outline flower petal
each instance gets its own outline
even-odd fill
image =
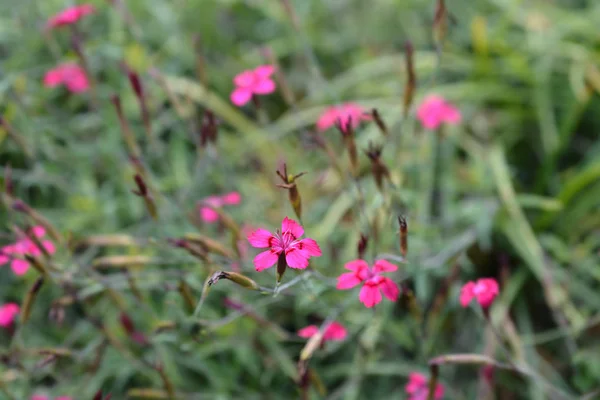
[[[368,270],[369,266],[367,262],[363,260],[359,259],[348,262],[344,266],[344,268],[351,271],[357,271],[355,272],[361,271],[366,268]]]
[[[216,222],[219,218],[219,214],[213,209],[210,207],[201,207],[200,210],[200,216],[203,221],[207,223],[212,223]]]
[[[274,72],[275,71],[275,67],[271,65],[262,65],[257,67],[253,70],[255,76],[261,79],[265,79],[270,77]]]
[[[249,89],[239,87],[241,88],[236,88],[231,94],[230,98],[233,104],[237,106],[242,106],[248,103],[250,100],[252,96],[252,91]]]
[[[292,234],[294,239],[296,239],[303,235],[304,231],[304,230],[300,224],[299,224],[294,220],[290,219],[287,217],[285,217],[282,222],[281,228],[282,230],[282,234],[284,234],[288,233]]]
[[[379,287],[382,291],[384,296],[393,302],[397,301],[400,291],[398,286],[396,282],[389,278],[385,278],[379,283]]]
[[[347,331],[345,327],[339,323],[334,321],[328,327],[325,332],[324,336],[324,340],[329,340],[340,341],[345,339],[347,335]]]
[[[277,262],[279,255],[278,253],[272,250],[269,250],[264,252],[259,253],[254,259],[254,263],[256,271],[261,271],[271,267]]]
[[[241,200],[241,196],[239,192],[234,191],[226,194],[221,197],[221,202],[222,200],[223,204],[230,205],[236,205],[240,204]]]
[[[461,289],[459,300],[462,307],[467,307],[475,295],[473,291],[475,284],[474,282],[470,281],[465,284]]]
[[[370,284],[364,284],[359,294],[359,300],[368,308],[370,308],[381,302],[382,296],[378,286],[368,285]]]
[[[302,251],[292,247],[287,249],[285,255],[286,260],[287,264],[290,268],[299,269],[304,269],[308,266],[309,262],[309,258],[310,256],[306,253]]]
[[[316,124],[317,130],[321,132],[326,130],[333,126],[337,120],[339,116],[339,109],[336,107],[330,107],[325,110],[320,116]]]
[[[253,71],[247,70],[240,73],[234,77],[233,81],[235,85],[239,88],[248,88],[254,84],[255,80],[255,75]]]
[[[16,275],[24,275],[28,270],[30,265],[26,260],[18,259],[14,259],[11,263],[11,268]]]
[[[336,289],[343,290],[350,289],[360,284],[363,280],[360,279],[354,271],[349,273],[345,273],[339,276],[337,282]]]
[[[45,228],[43,226],[39,225],[33,227],[31,232],[35,237],[40,238],[44,236],[45,236],[46,232]]]
[[[306,253],[310,256],[314,256],[317,257],[322,255],[321,249],[315,240],[310,238],[306,238],[297,242],[296,245],[300,249]]]
[[[274,81],[271,79],[265,79],[258,82],[254,85],[253,84],[252,89],[255,94],[264,95],[272,93],[276,90],[276,86]]]
[[[381,259],[376,261],[373,267],[373,272],[377,274],[377,273],[390,272],[396,271],[398,268],[397,266],[393,264],[386,260]]]
[[[298,336],[302,337],[303,338],[309,338],[313,336],[317,333],[319,329],[316,325],[310,325],[301,329],[297,332]]]
[[[271,247],[274,241],[278,241],[277,240],[272,233],[264,229],[256,229],[248,235],[247,239],[252,246],[256,248],[262,248]]]
[[[51,241],[42,241],[42,245],[48,254],[54,254],[56,250],[55,246],[54,245]]]

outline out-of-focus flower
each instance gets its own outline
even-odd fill
[[[42,395],[31,395],[33,396],[29,399],[32,400],[50,400],[50,398],[46,396]]]
[[[81,4],[83,5],[74,6],[67,8],[51,17],[47,22],[47,28],[53,28],[68,25],[74,24],[75,23],[85,16],[91,14],[95,12],[95,7],[90,4]]]
[[[233,80],[236,87],[231,94],[230,98],[233,104],[237,106],[242,106],[249,102],[253,95],[266,95],[274,92],[276,88],[275,82],[270,78],[276,69],[271,65],[262,65],[252,70],[246,70],[235,76]]]
[[[286,217],[282,220],[281,231],[277,230],[274,234],[264,229],[258,229],[254,231],[248,236],[248,240],[253,247],[258,248],[269,248],[269,250],[259,253],[254,259],[254,264],[257,271],[261,271],[274,265],[282,255],[289,267],[299,269],[305,269],[308,265],[310,256],[321,256],[321,250],[316,241],[310,238],[298,239],[304,234],[304,230],[300,224],[293,220]]]
[[[329,107],[322,113],[317,122],[316,126],[318,131],[322,132],[334,126],[339,123],[342,127],[346,127],[348,124],[354,129],[363,121],[371,120],[372,116],[366,112],[362,107],[354,103],[346,103],[341,105]]]
[[[347,263],[343,267],[353,272],[345,273],[339,276],[336,288],[340,290],[350,289],[362,283],[364,283],[359,295],[359,300],[368,308],[372,307],[382,301],[382,294],[390,300],[395,302],[398,298],[400,291],[398,285],[391,279],[382,275],[381,273],[397,271],[397,266],[385,260],[377,260],[371,269],[366,261],[358,259]]]
[[[25,255],[36,257],[42,255],[42,251],[30,238],[25,237],[12,244],[0,248],[0,266],[10,262],[11,268],[16,275],[22,275],[26,273],[30,266],[29,262],[21,257]],[[55,246],[50,240],[39,240],[44,249],[49,254],[53,254],[55,251]],[[32,235],[39,239],[45,236],[45,229],[41,226],[35,226],[32,230]]]
[[[325,329],[323,336],[323,342],[330,341],[341,341],[345,339],[347,335],[347,331],[345,327],[339,323],[334,321]],[[303,338],[309,338],[313,336],[318,333],[319,329],[316,325],[309,325],[299,330],[297,334]]]
[[[199,203],[199,213],[202,220],[207,223],[212,223],[216,222],[219,218],[218,214],[213,208],[219,208],[225,205],[236,205],[240,204],[241,200],[241,195],[237,192],[231,192],[220,196],[209,196],[203,199]]]
[[[67,64],[62,64],[48,71],[45,75],[43,81],[44,86],[51,88],[58,86],[62,84],[72,93],[81,93],[87,91],[89,87],[89,80],[83,68],[74,63],[65,63]]]
[[[0,307],[0,326],[5,328],[11,326],[13,323],[16,315],[20,312],[20,308],[18,304],[14,303],[6,303]]]
[[[405,387],[405,391],[408,396],[408,400],[427,400],[429,392],[428,386],[428,382],[427,378],[423,375],[419,373],[409,373],[409,381]],[[444,388],[442,384],[437,384],[435,389],[434,398],[436,400],[443,398],[444,392]]]
[[[462,306],[467,307],[474,297],[482,308],[486,309],[490,307],[496,297],[499,293],[499,286],[496,280],[492,278],[483,278],[476,281],[471,281],[466,283],[461,290],[459,299]]]
[[[425,129],[433,130],[437,129],[441,124],[446,123],[451,125],[455,125],[461,122],[461,115],[459,109],[448,102],[442,97],[438,95],[430,95],[424,99],[422,103],[418,106],[417,117]]]

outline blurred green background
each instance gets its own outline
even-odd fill
[[[68,27],[45,32],[46,19],[75,2],[57,0],[0,0],[0,114],[22,142],[0,129],[0,175],[5,183],[10,168],[15,195],[48,219],[65,238],[52,260],[56,267],[43,285],[27,323],[17,322],[14,335],[0,331],[0,399],[28,399],[33,392],[89,400],[100,388],[118,398],[168,398],[170,389],[183,399],[282,399],[299,397],[296,363],[305,340],[294,336],[298,329],[334,316],[349,329],[349,339],[317,351],[309,364],[326,389],[310,388],[310,399],[401,399],[409,372],[428,373],[427,360],[446,353],[478,353],[525,368],[528,376],[497,370],[492,391],[485,392],[477,365],[443,365],[439,372],[448,399],[575,399],[598,388],[600,380],[600,290],[600,98],[600,3],[595,0],[448,0],[448,32],[439,55],[432,40],[435,0],[203,0],[91,1],[98,9],[76,27],[93,76],[94,92],[78,95],[42,86],[43,73],[60,63],[77,59]],[[209,272],[236,268],[266,287],[274,287],[274,271],[255,273],[251,253],[240,261],[216,254],[206,263],[169,244],[168,239],[199,231],[234,251],[230,229],[222,224],[198,224],[195,204],[206,196],[239,190],[243,203],[224,209],[237,224],[276,229],[284,216],[294,217],[285,190],[277,188],[275,171],[284,160],[292,173],[308,171],[298,182],[304,205],[302,221],[308,236],[318,240],[325,255],[310,261],[314,271],[288,271],[283,281],[294,283],[276,297],[249,291],[224,280],[213,287],[196,318],[178,288],[185,282],[195,306]],[[379,192],[370,174],[368,158],[361,153],[362,174],[355,180],[338,174],[311,135],[318,116],[328,106],[348,101],[378,109],[391,130],[384,138],[373,123],[356,131],[359,150],[371,141],[383,145],[383,157],[394,182]],[[368,257],[399,255],[397,217],[403,213],[409,221],[409,256],[394,277],[414,293],[395,304],[385,301],[373,310],[359,304],[357,291],[335,291],[335,281],[345,262],[355,259],[359,233],[369,234]],[[250,106],[239,109],[229,103],[233,75],[266,62],[263,49],[270,48],[295,98],[289,105],[280,91],[262,98],[262,117]],[[142,200],[132,194],[134,173],[110,96],[119,94],[125,115],[141,146],[160,220],[150,218]],[[442,136],[423,130],[415,119],[415,106],[429,93],[441,94],[460,108],[464,122]],[[476,311],[459,307],[458,294],[462,282],[484,276],[497,277],[503,290],[491,313],[495,332]],[[0,302],[21,302],[38,275],[34,268],[19,278],[6,266],[0,269]],[[135,97],[121,63],[140,73],[151,115],[153,141],[147,140]],[[417,79],[416,101],[406,117],[401,112],[406,79],[404,44],[412,41]],[[220,121],[218,143],[201,149],[198,144],[202,113],[208,107]],[[12,227],[33,222],[4,203],[0,213],[2,246],[13,241]],[[104,267],[99,257],[142,255],[152,258],[126,268]],[[124,311],[151,343],[148,347],[134,343],[118,321]],[[321,134],[344,170],[349,170],[339,134],[333,130]],[[224,306],[225,297],[243,303],[250,315]],[[47,317],[65,298],[63,323]],[[69,351],[44,364],[48,349]],[[109,244],[99,242],[98,235],[116,235]]]

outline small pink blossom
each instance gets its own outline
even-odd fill
[[[6,328],[12,325],[14,321],[16,315],[20,312],[20,308],[18,304],[14,303],[6,303],[0,307],[0,327]]]
[[[207,223],[212,223],[216,222],[219,218],[218,214],[213,208],[219,208],[225,205],[237,205],[241,203],[241,195],[237,192],[232,192],[219,196],[213,195],[205,198],[199,202],[199,213],[202,220]]]
[[[362,107],[354,103],[346,103],[341,105],[329,107],[322,113],[317,122],[317,130],[321,132],[326,130],[334,126],[339,122],[344,126],[350,121],[352,128],[356,128],[362,120],[371,120],[371,116],[365,112]]]
[[[323,342],[330,341],[341,341],[345,339],[347,335],[347,331],[344,326],[339,323],[334,321],[325,329],[323,337]],[[309,325],[299,330],[297,334],[303,338],[309,338],[313,336],[318,333],[319,329],[316,325]]]
[[[490,307],[496,297],[499,293],[499,287],[497,281],[492,278],[483,278],[476,281],[469,281],[462,287],[459,299],[462,307],[467,307],[474,297],[482,308],[486,309]]]
[[[380,274],[387,272],[392,272],[397,270],[397,266],[385,260],[377,260],[371,269],[366,261],[358,259],[347,263],[343,267],[353,272],[345,273],[339,276],[336,288],[340,290],[350,289],[362,283],[364,283],[359,295],[359,299],[366,307],[370,308],[382,301],[382,294],[390,300],[395,302],[398,298],[400,291],[398,285],[391,279]]]
[[[442,97],[438,95],[430,95],[424,99],[422,103],[419,106],[417,112],[417,117],[425,128],[431,130],[435,130],[443,123],[454,125],[460,123],[461,119],[460,111],[454,106],[448,102]]]
[[[53,88],[62,84],[72,93],[81,93],[87,91],[89,87],[89,81],[83,68],[74,63],[65,63],[67,64],[62,64],[50,70],[44,75],[43,85],[49,88]]]
[[[298,239],[304,234],[304,230],[300,224],[293,220],[286,217],[282,220],[281,231],[277,230],[274,234],[264,229],[259,229],[255,230],[247,237],[250,245],[256,248],[270,248],[269,250],[259,253],[254,259],[254,264],[257,271],[261,271],[274,265],[278,260],[280,256],[284,256],[286,262],[289,267],[297,269],[305,269],[308,265],[310,256],[318,257],[322,255],[321,250],[316,241],[310,238]]]
[[[29,255],[35,257],[42,255],[42,250],[38,248],[34,241],[27,237],[25,237],[12,244],[0,248],[0,267],[10,261],[11,268],[16,275],[22,275],[26,273],[30,266],[29,262],[23,259],[24,255]],[[40,240],[41,245],[43,246],[47,253],[54,254],[56,249],[53,243],[47,240],[41,240],[41,238],[45,236],[45,229],[41,226],[34,226],[31,233]]]
[[[252,70],[246,70],[235,76],[233,80],[236,87],[231,94],[230,98],[233,104],[237,106],[242,106],[249,102],[253,95],[266,95],[274,92],[276,88],[275,82],[271,79],[271,75],[274,73],[275,69],[272,65],[262,65]]]
[[[428,386],[428,382],[427,378],[423,375],[419,373],[409,373],[409,381],[405,387],[405,391],[408,396],[408,400],[427,400],[429,392]],[[437,384],[434,395],[434,399],[438,400],[444,397],[444,388],[442,384]]]
[[[74,6],[67,8],[53,16],[47,21],[47,28],[53,28],[68,25],[74,24],[75,23],[85,16],[91,14],[95,12],[95,7],[90,4],[81,4],[83,5]]]

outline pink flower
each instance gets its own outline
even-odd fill
[[[16,275],[22,275],[26,273],[30,265],[23,257],[25,254],[35,257],[39,256],[43,253],[30,238],[25,237],[12,244],[0,248],[0,266],[10,262],[11,264],[11,268]],[[55,246],[51,241],[45,240],[40,240],[41,245],[43,246],[47,253],[52,254],[55,252]],[[41,226],[35,226],[32,230],[32,234],[39,239],[46,235],[45,229]]]
[[[45,74],[43,82],[44,86],[51,88],[61,85],[65,85],[70,92],[77,93],[85,92],[89,87],[89,82],[85,72],[79,65],[72,63],[65,63],[67,64],[62,64],[49,71]]]
[[[81,4],[83,5],[74,6],[67,8],[53,16],[47,21],[47,29],[68,25],[73,24],[80,20],[83,17],[87,15],[92,14],[95,10],[94,6],[90,4]]]
[[[492,278],[483,278],[476,281],[469,281],[462,287],[459,299],[460,302],[463,307],[467,307],[474,297],[477,301],[483,309],[485,309],[491,306],[495,298],[499,293],[499,287],[497,281]]]
[[[241,200],[241,195],[237,192],[231,192],[221,196],[209,196],[205,198],[199,202],[199,210],[200,216],[203,221],[207,223],[212,223],[216,222],[219,218],[218,214],[213,208],[219,208],[225,205],[236,205],[240,204]]]
[[[419,106],[417,112],[417,117],[425,128],[431,130],[435,130],[443,123],[447,123],[453,126],[461,122],[461,115],[459,110],[451,104],[446,101],[443,97],[436,95],[430,95],[424,99],[424,100]]]
[[[323,342],[330,341],[341,341],[345,339],[347,335],[347,331],[344,326],[339,323],[334,321],[325,329],[323,337]],[[309,338],[315,335],[320,329],[315,325],[309,325],[304,328],[300,329],[297,334],[303,338]]]
[[[362,120],[371,120],[371,116],[365,113],[364,109],[360,106],[354,103],[346,103],[341,105],[329,107],[322,113],[317,122],[317,130],[321,132],[326,130],[334,126],[340,121],[343,127],[350,121],[352,128],[356,128]]]
[[[304,234],[304,229],[294,220],[285,217],[282,222],[281,231],[277,230],[275,234],[263,229],[258,229],[254,231],[247,237],[250,245],[256,248],[270,248],[269,250],[259,253],[254,259],[254,264],[257,271],[261,271],[274,265],[278,260],[280,256],[284,256],[286,262],[289,267],[299,269],[305,269],[308,265],[310,256],[318,257],[322,254],[319,246],[316,241],[310,238],[300,239],[298,238]]]
[[[428,386],[428,382],[427,378],[423,375],[419,373],[409,373],[409,380],[406,386],[405,385],[405,390],[408,396],[408,400],[426,400],[428,396],[429,392]],[[442,398],[444,394],[444,388],[442,384],[437,384],[434,395],[434,399],[438,400]]]
[[[400,291],[397,284],[391,279],[380,274],[386,272],[392,272],[397,270],[397,266],[385,260],[377,260],[371,269],[366,261],[358,259],[347,263],[343,267],[353,272],[341,274],[338,278],[338,282],[336,288],[341,290],[350,289],[362,283],[364,283],[359,295],[359,300],[368,308],[372,307],[381,302],[382,298],[381,293],[390,300],[395,302],[398,298]]]
[[[274,73],[275,69],[272,65],[262,65],[252,70],[246,70],[235,76],[233,80],[236,87],[231,94],[230,98],[233,104],[237,106],[242,106],[249,102],[253,95],[266,95],[274,92],[276,87],[275,82],[271,79],[271,75]]]
[[[0,327],[4,327],[4,328],[8,327],[13,324],[15,317],[20,311],[20,306],[15,303],[8,303],[0,306]]]

